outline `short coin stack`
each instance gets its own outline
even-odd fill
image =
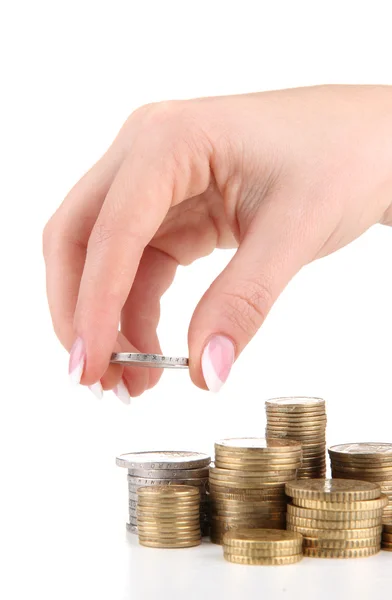
[[[252,530],[239,530],[226,533],[223,538],[224,558],[230,562],[249,565],[286,565],[299,562],[303,558],[302,547],[302,535],[295,532],[283,531],[271,529],[254,529]]]
[[[137,522],[138,489],[142,487],[158,487],[176,485],[188,485],[197,488],[200,493],[200,523],[203,535],[208,535],[210,515],[207,493],[208,487],[208,467],[211,460],[208,455],[196,452],[184,451],[153,451],[149,452],[139,452],[123,454],[116,458],[116,465],[128,469],[129,515],[129,521],[126,528],[133,533],[138,533]]]
[[[384,523],[383,526],[382,541],[381,545],[382,549],[387,551],[392,552],[392,521],[389,523]]]
[[[352,480],[334,479],[321,479],[296,481],[286,484],[286,494],[292,498],[293,503],[288,505],[287,524],[287,529],[303,534],[304,550],[304,556],[326,558],[353,558],[370,556],[378,553],[380,549],[382,526],[382,512],[388,498],[381,495],[380,487],[373,483]]]
[[[297,478],[302,479],[326,477],[326,427],[327,419],[324,399],[301,397],[290,397],[288,398],[277,398],[266,401],[266,414],[267,418],[266,437],[287,439],[301,441],[303,452],[302,464],[298,471]]]
[[[137,491],[138,498],[137,519],[139,543],[144,546],[163,548],[183,548],[199,545],[201,541],[200,518],[200,499],[199,490],[195,487],[183,485],[177,486],[168,486],[141,488]]]
[[[375,443],[358,443],[344,444],[333,446],[329,449],[329,453],[331,462],[332,477],[370,481],[378,484],[381,488],[382,493],[388,497],[389,502],[384,511],[384,520],[392,519],[392,443]]]
[[[285,520],[287,500],[285,494],[285,482],[295,479],[298,468],[301,462],[301,444],[295,441],[269,440],[262,438],[234,438],[220,441],[215,444],[215,466],[210,468],[211,526],[210,540],[221,545],[225,531],[240,529],[252,529],[256,528],[285,529]]]

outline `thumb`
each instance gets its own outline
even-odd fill
[[[195,384],[215,392],[219,391],[226,379],[235,360],[261,326],[273,304],[290,280],[310,258],[312,254],[312,235],[304,222],[303,215],[299,210],[297,219],[287,212],[287,206],[270,205],[261,209],[252,223],[233,259],[205,293],[194,312],[189,331],[190,375]]]

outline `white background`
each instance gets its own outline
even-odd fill
[[[127,511],[126,472],[115,467],[115,454],[132,450],[166,448],[212,450],[214,439],[232,435],[263,435],[265,423],[263,401],[270,396],[298,394],[323,396],[328,401],[328,443],[355,441],[392,441],[391,421],[392,411],[391,355],[392,321],[391,230],[378,226],[345,249],[304,269],[285,290],[259,334],[243,353],[221,393],[216,397],[193,387],[186,372],[166,372],[158,387],[125,407],[109,392],[100,403],[86,389],[71,390],[67,380],[67,356],[53,335],[45,295],[40,231],[69,189],[107,147],[130,112],[143,103],[165,99],[227,94],[322,83],[392,83],[391,67],[392,45],[388,2],[302,1],[108,1],[69,0],[53,2],[12,0],[0,8],[1,104],[0,119],[1,237],[2,259],[1,316],[2,390],[0,408],[0,508],[1,598],[79,599],[222,598],[345,597],[368,598],[373,592],[389,594],[392,581],[392,556],[386,553],[366,560],[341,562],[306,559],[298,566],[273,569],[242,567],[224,563],[219,546],[207,546],[187,551],[154,551],[137,547],[136,539],[125,534]],[[160,330],[165,353],[186,354],[187,325],[198,299],[231,255],[219,252],[179,272],[174,285],[164,298]]]

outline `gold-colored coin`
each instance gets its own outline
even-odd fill
[[[251,513],[231,512],[222,510],[220,511],[214,511],[212,516],[224,518],[228,520],[250,520],[253,522],[260,519],[266,521],[271,519],[276,521],[283,519],[286,514],[284,510],[279,512],[265,512]]]
[[[304,537],[321,539],[342,540],[347,540],[369,538],[375,537],[381,535],[382,527],[380,526],[369,527],[357,529],[345,529],[339,530],[327,529],[313,528],[306,526],[301,526],[291,523],[287,523],[287,530],[301,533]]]
[[[253,529],[250,531],[245,529],[227,533],[224,538],[225,545],[240,548],[244,548],[253,547],[258,549],[267,548],[285,549],[298,548],[302,548],[302,535],[294,532],[285,531],[281,531],[274,529]]]
[[[345,463],[334,460],[331,460],[333,466],[338,469],[350,471],[356,471],[365,473],[371,475],[389,475],[392,470],[392,465],[375,465],[372,462],[370,466],[360,466],[354,465],[350,463]]]
[[[379,518],[381,520],[383,509],[352,511],[343,510],[337,511],[332,510],[302,508],[291,504],[288,504],[287,508],[288,514],[309,519],[323,520],[328,521],[343,521],[347,522],[352,521]]]
[[[264,472],[277,471],[294,471],[303,463],[299,457],[291,462],[276,462],[274,463],[265,461],[264,463],[258,462],[254,462],[253,464],[242,462],[224,462],[217,459],[215,461],[216,468],[223,470],[236,470],[240,471],[245,475],[249,472],[258,472],[259,475]]]
[[[380,550],[380,546],[373,546],[368,548],[344,549],[333,549],[311,548],[304,548],[303,551],[304,556],[308,557],[327,558],[358,558],[371,556],[377,554]]]
[[[224,552],[224,557],[227,561],[238,564],[247,565],[263,565],[267,566],[278,565],[284,565],[293,564],[298,562],[302,559],[303,555],[299,554],[295,555],[278,557],[263,557],[255,558],[247,556],[240,556]]]
[[[164,532],[147,530],[141,530],[138,526],[138,531],[139,537],[158,540],[161,541],[182,541],[198,539],[201,535],[200,531],[188,532],[181,533],[175,532]]]
[[[210,483],[210,491],[212,492],[216,491],[229,492],[235,492],[239,490],[245,491],[246,490],[252,491],[257,490],[268,490],[266,489],[274,490],[285,490],[285,482],[266,482],[254,484],[233,482],[226,482],[219,480],[211,480]]]
[[[187,536],[191,537],[196,535],[200,535],[200,524],[194,524],[192,528],[174,528],[176,527],[169,528],[153,527],[155,526],[147,525],[142,523],[138,523],[138,528],[140,533],[142,533],[146,536],[150,535],[154,537],[158,536],[167,537],[171,537],[175,536],[182,537]]]
[[[287,501],[284,490],[280,490],[276,493],[262,490],[254,490],[252,495],[248,489],[245,494],[238,490],[235,492],[222,492],[212,491],[210,497],[212,503],[221,501],[232,500],[236,502],[269,502],[274,503]]]
[[[380,536],[375,537],[371,538],[362,538],[350,540],[335,540],[320,538],[311,538],[305,536],[303,543],[304,547],[314,548],[331,549],[351,549],[367,547],[380,546]]]
[[[148,547],[159,548],[185,548],[197,546],[201,544],[201,538],[196,540],[186,541],[172,542],[174,543],[167,542],[163,542],[142,538],[141,539],[139,535],[139,541],[140,545]]]
[[[392,443],[366,442],[368,443],[357,443],[343,444],[332,446],[329,450],[330,454],[337,456],[358,458],[365,459],[373,459],[375,456],[384,458],[382,459],[392,460]]]
[[[315,480],[297,481],[293,481],[286,484],[286,494],[294,498],[306,498],[314,500],[322,500],[344,502],[379,498],[381,494],[381,490],[379,486],[373,483],[361,481],[340,479],[313,479]]]
[[[363,481],[367,481],[379,484],[382,481],[387,481],[387,478],[378,476],[370,476],[363,473],[356,472],[354,473],[350,473],[346,471],[337,470],[334,468],[332,468],[332,474],[333,478],[337,478],[344,479],[342,478],[351,479],[357,479],[361,477]],[[392,477],[388,481],[392,482]]]
[[[250,557],[255,559],[260,558],[269,558],[287,556],[297,556],[298,554],[302,554],[302,546],[294,549],[286,548],[267,548],[263,549],[247,548],[239,548],[231,546],[226,545],[223,538],[224,552],[238,556]]]
[[[210,470],[210,478],[213,477],[221,479],[231,478],[236,479],[240,479],[251,480],[254,478],[260,479],[264,477],[268,477],[272,478],[277,477],[283,477],[287,475],[291,475],[296,472],[296,469],[290,469],[286,471],[282,470],[278,471],[271,469],[261,472],[257,470],[244,472],[244,471],[237,469],[231,469],[212,467]]]
[[[284,510],[285,512],[286,508],[287,502],[283,500],[281,501],[249,501],[249,502],[233,500],[225,500],[221,501],[212,501],[212,510],[228,510],[232,511],[239,510],[246,512],[254,512],[260,510]]]
[[[300,445],[292,441],[284,442],[279,440],[260,438],[232,438],[230,439],[222,440],[215,443],[215,449],[216,453],[229,454],[247,455],[270,454],[274,455],[284,453],[290,455],[293,449],[300,450]]]
[[[199,495],[199,491],[195,487],[186,485],[172,485],[168,486],[158,486],[140,487],[137,491],[138,497],[150,497],[148,496],[154,497],[158,496],[161,498],[177,498],[197,496]]]
[[[381,517],[372,519],[337,521],[328,521],[320,519],[311,519],[299,517],[289,514],[287,514],[287,523],[308,528],[325,529],[333,530],[338,529],[346,530],[349,529],[361,529],[369,527],[375,527],[381,523]]]
[[[199,518],[200,513],[200,509],[191,510],[182,512],[178,511],[165,511],[165,512],[158,510],[142,510],[139,505],[136,510],[137,512],[137,516],[142,519],[145,517],[149,519],[170,519],[172,518],[181,520],[182,519],[188,519]]]
[[[379,499],[351,502],[331,502],[319,500],[312,500],[301,498],[296,498],[294,501],[295,505],[304,508],[320,510],[346,511],[351,510],[357,511],[360,510],[375,510],[384,508],[388,503],[388,499],[385,495],[381,495]]]
[[[295,479],[296,471],[294,471],[287,475],[273,476],[245,477],[239,477],[229,476],[225,477],[220,475],[211,474],[210,479],[210,483],[218,483],[222,482],[227,485],[231,485],[232,483],[254,487],[256,488],[265,483],[284,483],[293,479]]]

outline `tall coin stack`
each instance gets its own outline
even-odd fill
[[[329,450],[333,478],[355,479],[359,480],[370,481],[378,484],[381,488],[382,493],[386,495],[389,500],[388,504],[384,510],[384,520],[389,521],[392,517],[392,443],[352,443],[332,446]]]
[[[282,531],[271,529],[255,529],[251,530],[239,530],[227,532],[223,538],[224,558],[230,562],[238,564],[255,565],[286,565],[299,562],[303,558],[302,543],[302,535],[296,532]]]
[[[294,500],[288,505],[287,524],[288,530],[303,534],[304,556],[324,558],[356,558],[374,555],[380,551],[382,527],[382,512],[388,498],[381,495],[380,487],[374,483],[351,480],[334,479],[321,479],[317,480],[306,480],[289,482],[286,486],[286,493]]]
[[[383,523],[382,543],[381,545],[382,549],[387,551],[392,552],[392,521],[389,523]]]
[[[139,452],[123,454],[116,458],[116,465],[128,469],[129,517],[127,528],[132,533],[138,533],[137,522],[138,490],[143,487],[154,487],[186,485],[195,487],[199,490],[200,514],[200,523],[202,535],[209,535],[210,511],[207,493],[208,485],[209,466],[211,459],[208,455],[196,452],[186,451],[153,451],[149,452]]]
[[[297,475],[297,479],[323,478],[326,474],[326,427],[327,419],[324,399],[301,397],[291,397],[289,398],[278,398],[269,400],[265,402],[267,419],[266,438],[280,438],[301,441],[303,454],[302,462]]]
[[[159,548],[182,548],[195,546],[201,544],[200,513],[200,495],[197,487],[183,485],[174,486],[143,487],[138,490],[137,523],[138,527],[139,543],[144,546]]]
[[[220,441],[215,444],[215,466],[210,468],[211,526],[210,540],[218,544],[222,543],[224,533],[229,530],[262,528],[285,529],[286,500],[285,491],[285,482],[295,479],[302,455],[300,442],[257,438],[234,438]]]

